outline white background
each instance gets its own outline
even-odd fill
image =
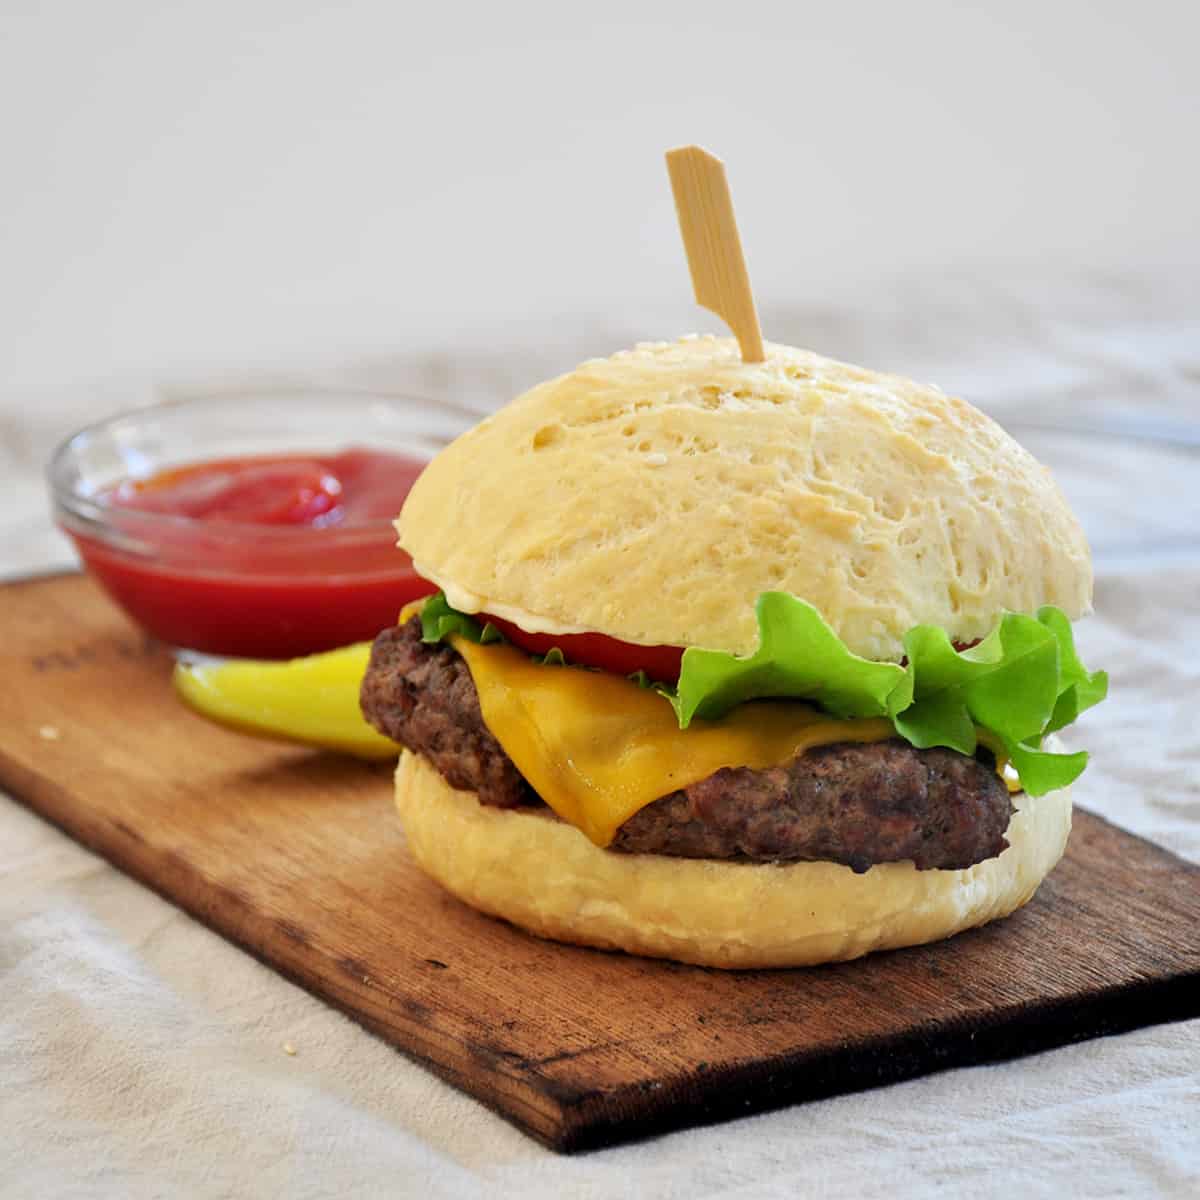
[[[654,312],[657,337],[713,323],[693,309],[661,154],[669,145],[701,140],[726,158],[760,302],[816,303],[892,281],[917,268],[1094,272],[1197,259],[1200,6],[1189,2],[1016,2],[459,4],[266,0],[157,3],[152,0],[0,0],[0,387],[32,404],[41,393],[136,373],[221,369],[535,341],[553,324],[600,314]]]

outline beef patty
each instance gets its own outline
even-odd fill
[[[919,869],[960,869],[998,855],[1007,845],[1004,835],[1013,810],[1008,792],[992,765],[944,748],[920,750],[899,739],[872,743],[835,743],[810,750],[783,766],[757,770],[746,767],[724,768],[705,779],[658,799],[624,822],[610,850],[707,859],[754,861],[831,861],[862,873],[875,863],[912,860]],[[455,789],[475,791],[482,804],[503,807],[542,803],[483,722],[476,689],[465,661],[447,644],[422,644],[419,617],[404,624],[384,631],[375,641],[361,696],[364,715],[384,734],[427,758]]]

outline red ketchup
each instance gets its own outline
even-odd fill
[[[96,498],[110,510],[106,540],[74,534],[84,564],[123,608],[154,636],[171,645],[215,654],[260,658],[289,658],[369,639],[394,622],[405,603],[436,590],[415,573],[410,557],[397,548],[391,523],[425,463],[391,452],[352,449],[334,454],[264,456],[204,462],[121,483]]]

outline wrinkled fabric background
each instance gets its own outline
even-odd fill
[[[6,1197],[447,1196],[579,1197],[918,1196],[1200,1196],[1200,1020],[1164,1025],[993,1066],[967,1069],[568,1159],[552,1154],[84,850],[10,799],[0,796],[0,1195]],[[878,291],[858,309],[767,312],[764,324],[774,338],[936,382],[992,411],[1053,468],[1088,529],[1097,559],[1096,615],[1078,630],[1085,661],[1111,671],[1111,701],[1088,714],[1074,739],[1094,752],[1077,800],[1196,863],[1200,856],[1200,359],[1200,307],[1191,280],[1169,275],[1134,277],[909,280]],[[0,566],[10,576],[72,561],[48,519],[39,470],[55,441],[77,425],[130,405],[246,384],[215,373],[187,378],[110,380],[77,393],[4,398],[0,412],[0,456],[8,501],[0,512]],[[248,381],[405,389],[487,410],[538,378],[646,335],[674,336],[647,315],[556,332],[536,350],[495,347],[300,372],[274,371]]]

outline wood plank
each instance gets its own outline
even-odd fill
[[[1200,1014],[1200,869],[1085,812],[1079,812],[1067,856],[1028,908],[1006,921],[937,945],[814,970],[725,973],[546,943],[463,907],[422,876],[410,860],[391,803],[390,769],[246,738],[207,724],[172,701],[167,654],[128,625],[84,577],[70,575],[1,587],[0,784],[107,859],[552,1147],[573,1150],[881,1084],[953,1066],[1010,1057],[1102,1034]]]

